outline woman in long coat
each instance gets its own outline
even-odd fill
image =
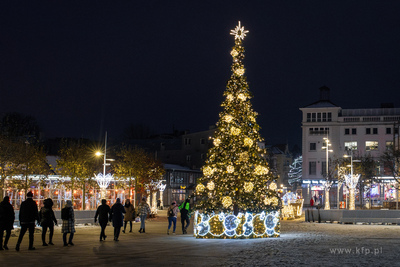
[[[74,212],[72,202],[71,200],[67,200],[67,201],[63,210],[65,209],[68,210],[68,217],[67,219],[63,218],[61,219],[63,220],[62,227],[63,238],[64,246],[68,246],[69,245],[73,246],[74,245],[72,242],[75,231],[75,225]],[[66,239],[68,233],[70,233],[69,240],[67,244]]]
[[[7,195],[0,204],[0,250],[4,249],[8,250],[8,246],[7,246],[9,239],[11,235],[11,231],[14,227],[13,226],[15,218],[15,215],[14,210],[12,206],[9,202],[9,198]],[[4,245],[2,244],[4,231],[6,231],[6,236],[4,241]]]
[[[122,232],[125,233],[126,227],[128,221],[130,224],[130,231],[128,232],[132,232],[132,222],[135,218],[135,210],[132,204],[131,204],[129,199],[126,199],[125,206],[124,205],[125,210],[124,223],[124,228]]]
[[[40,224],[42,227],[42,238],[43,246],[54,245],[52,242],[53,235],[54,231],[54,224],[58,225],[57,224],[57,221],[55,217],[54,212],[52,208],[53,204],[52,198],[48,198],[44,200],[44,207],[41,208],[38,215],[39,215],[39,220]],[[49,231],[49,242],[48,244],[45,242],[45,238],[47,230],[48,227]]]
[[[116,202],[112,207],[110,213],[110,221],[112,221],[114,229],[114,241],[118,241],[119,236],[121,227],[123,226],[123,213],[125,213],[125,211],[124,207],[121,203],[120,199],[118,197],[116,201]]]

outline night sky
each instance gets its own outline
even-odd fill
[[[262,128],[261,132],[268,144],[287,143],[301,145],[301,114],[299,108],[318,100],[320,87],[325,85],[331,88],[331,101],[344,108],[379,108],[381,103],[392,102],[400,108],[400,1],[266,1],[170,1],[0,1],[0,114],[14,111],[33,116],[37,119],[46,137],[81,137],[97,139],[107,131],[110,138],[117,138],[129,124],[145,124],[156,132],[172,132],[172,129],[196,131],[206,130],[217,122],[226,82],[230,76],[231,59],[230,52],[235,40],[229,33],[240,21],[249,32],[243,43],[247,52],[244,62],[250,89],[254,95],[252,102],[254,109],[259,113],[258,122]]]

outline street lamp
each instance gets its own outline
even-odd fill
[[[329,148],[331,145],[330,140],[327,138],[323,138],[323,139],[325,142],[326,146],[324,146],[321,148],[326,150],[326,175],[327,179],[329,175],[328,163],[329,157],[329,152],[333,152],[334,151],[329,149]]]
[[[324,146],[321,148],[326,150],[326,174],[324,187],[325,195],[325,205],[324,209],[329,210],[330,208],[329,195],[329,191],[333,183],[333,181],[330,181],[329,178],[329,152],[333,152],[334,151],[328,148],[331,146],[330,140],[327,138],[323,138],[323,139],[325,142],[325,146]]]
[[[103,174],[99,173],[100,174],[96,175],[95,174],[96,180],[100,188],[101,199],[105,199],[106,197],[106,190],[109,184],[113,179],[112,174],[107,174],[106,176],[106,166],[108,166],[111,164],[106,162],[109,161],[114,161],[114,159],[108,159],[106,158],[107,144],[107,132],[105,132],[105,146],[104,153],[99,152],[99,151],[94,154],[97,156],[104,156],[103,167]]]

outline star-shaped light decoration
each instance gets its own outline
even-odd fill
[[[238,25],[233,31],[232,29],[230,34],[235,36],[235,41],[236,39],[243,40],[246,35],[249,31],[248,30],[244,30],[244,26],[241,26],[241,22],[239,20]]]

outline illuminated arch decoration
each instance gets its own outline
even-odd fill
[[[234,214],[221,212],[217,214],[213,213],[207,214],[197,211],[195,212],[194,227],[194,236],[197,238],[221,238],[225,239],[230,238],[230,239],[251,238],[257,238],[280,237],[280,211],[272,211],[257,213],[245,212],[247,213],[239,213],[236,217]]]

